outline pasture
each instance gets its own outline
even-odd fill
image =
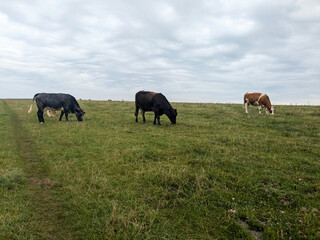
[[[0,239],[292,239],[320,239],[320,108],[316,106],[276,106],[275,115],[258,114],[257,107],[249,107],[249,115],[245,114],[244,106],[237,104],[171,103],[178,111],[177,124],[173,126],[165,115],[161,117],[161,126],[153,125],[153,113],[146,113],[147,121],[144,125],[139,112],[139,123],[135,123],[134,102],[78,101],[85,114],[83,122],[77,122],[74,114],[69,116],[69,122],[55,118],[45,117],[46,124],[40,125],[36,115],[36,106],[31,114],[27,114],[32,100],[0,100]]]

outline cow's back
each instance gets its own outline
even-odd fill
[[[142,110],[147,111],[151,111],[154,104],[154,98],[157,94],[157,93],[146,91],[139,91],[138,93],[137,91],[135,98],[136,106],[141,108]]]
[[[244,96],[245,103],[246,101],[249,102],[251,104],[255,104],[258,100],[259,98],[262,94],[263,93],[254,92],[252,93],[246,93]]]
[[[153,99],[154,103],[159,106],[161,106],[161,108],[166,109],[172,106],[170,104],[169,102],[165,96],[163,94],[159,93],[155,95]]]
[[[57,93],[41,93],[37,95],[36,100],[38,105],[40,105],[44,107],[48,107],[54,109],[64,108],[68,108],[73,110],[75,106],[79,106],[75,98],[69,94]]]

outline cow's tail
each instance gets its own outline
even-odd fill
[[[32,103],[28,111],[28,115],[29,114],[32,112],[32,108],[35,100],[36,98],[39,94],[40,93],[34,95]]]

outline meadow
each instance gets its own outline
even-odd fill
[[[171,105],[178,110],[177,124],[173,126],[165,115],[161,117],[161,126],[153,125],[153,113],[146,113],[147,122],[143,124],[141,114],[136,124],[134,102],[98,101],[78,101],[85,114],[83,122],[77,122],[75,115],[69,115],[69,122],[45,116],[45,124],[39,124],[36,114],[36,106],[31,114],[27,114],[32,100],[0,100],[0,239],[320,239],[320,106],[276,106],[275,116],[263,114],[259,115],[257,107],[250,107],[248,116],[241,104],[177,103]]]

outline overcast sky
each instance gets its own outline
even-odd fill
[[[140,90],[149,90],[163,93],[169,101],[200,102],[241,103],[245,92],[264,92],[268,94],[273,104],[320,104],[320,0],[236,0],[232,1],[202,0],[111,0],[9,0],[0,2],[0,98],[32,98],[36,92],[58,92],[69,93],[78,98],[104,100],[109,99],[134,101],[134,94]]]

